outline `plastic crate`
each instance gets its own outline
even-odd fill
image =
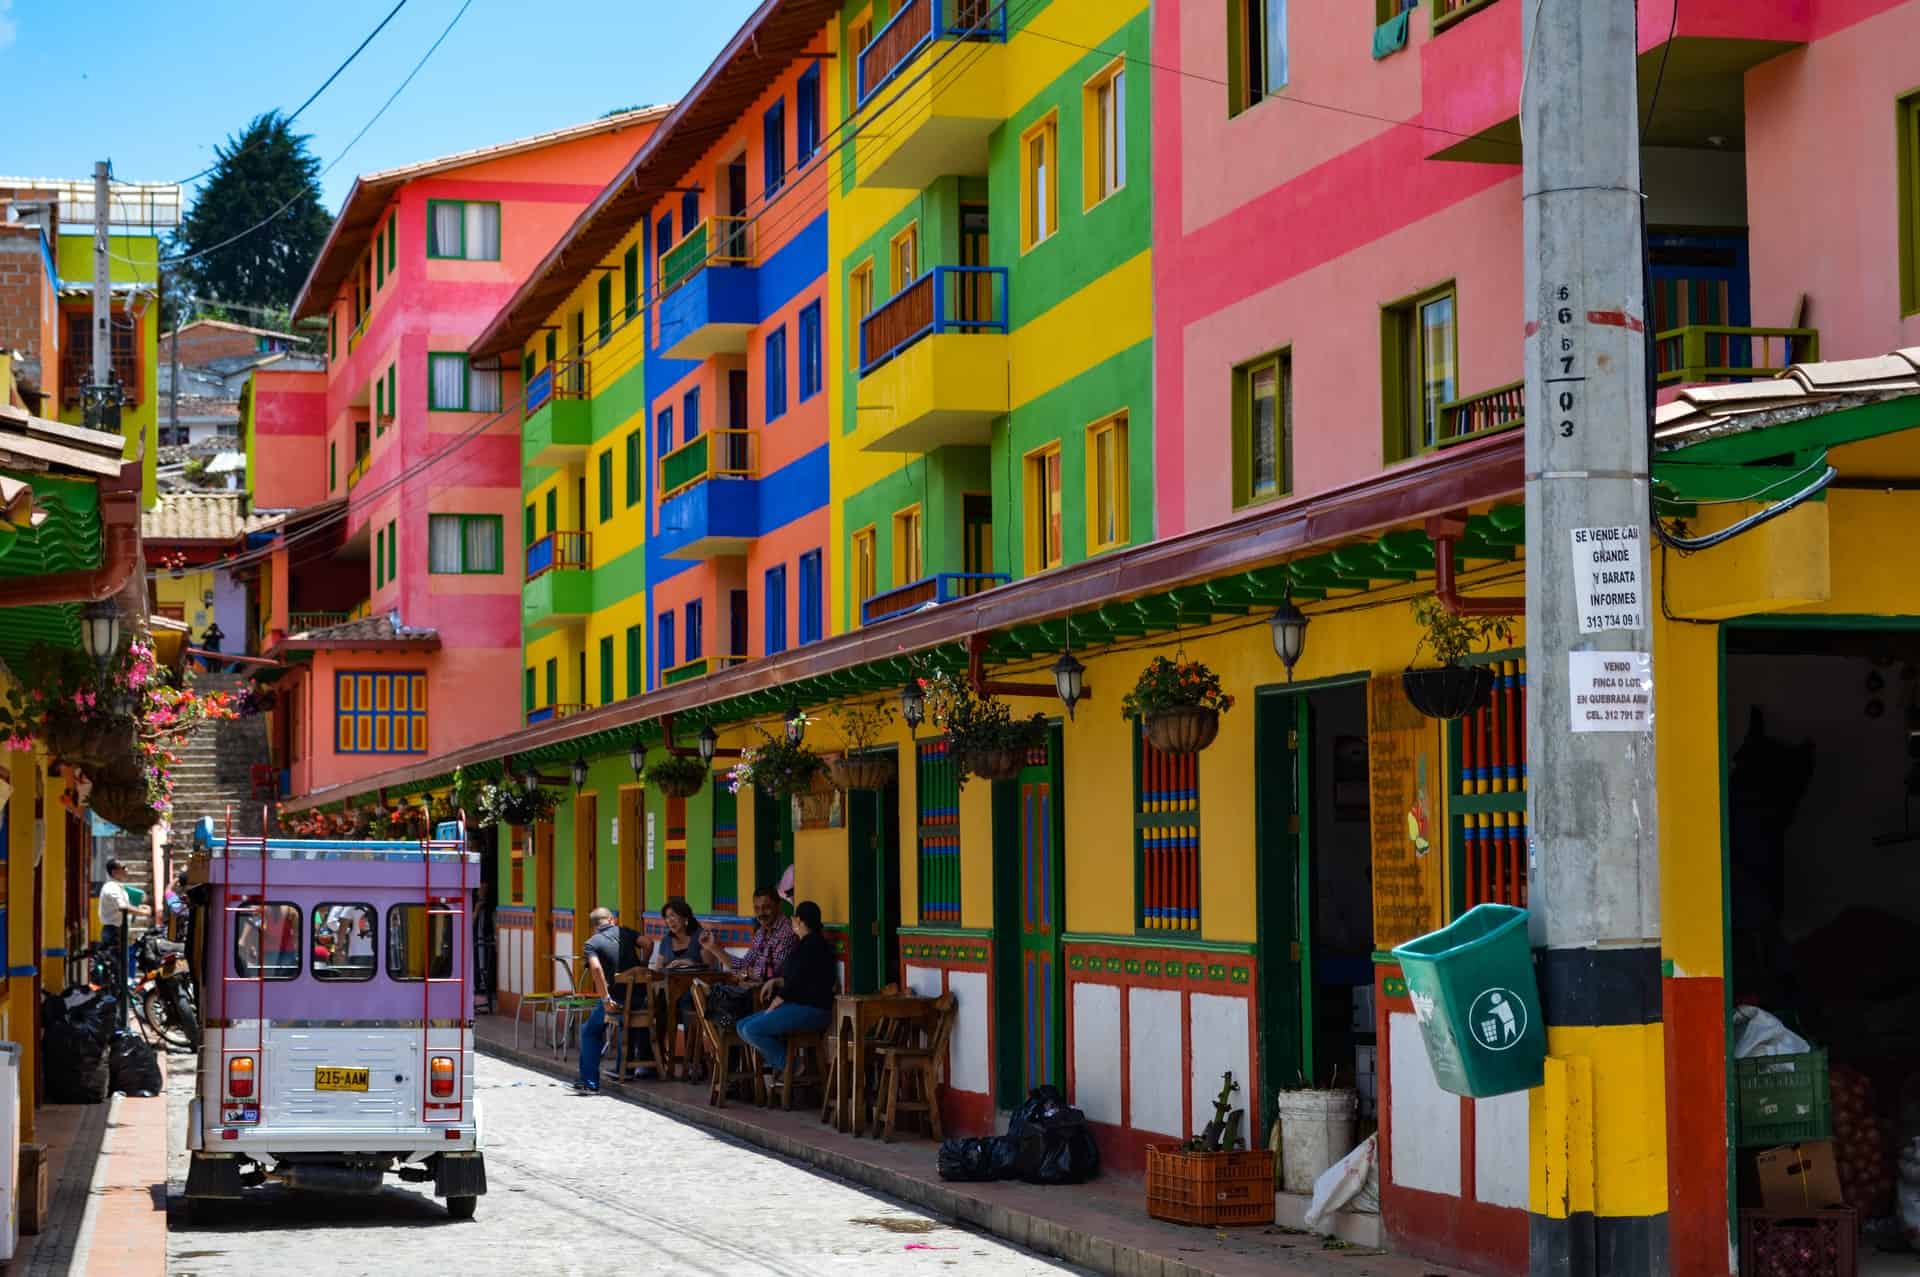
[[[1798,1212],[1740,1211],[1739,1263],[1741,1272],[1784,1272],[1796,1277],[1857,1277],[1857,1218],[1850,1208]]]
[[[1826,1139],[1832,1135],[1827,1054],[1823,1049],[1802,1054],[1753,1057],[1736,1061],[1740,1147],[1764,1147]]]
[[[1181,1223],[1211,1227],[1273,1224],[1275,1217],[1275,1166],[1273,1153],[1267,1150],[1206,1153],[1188,1152],[1178,1145],[1150,1145],[1147,1150],[1147,1207],[1150,1217]]]

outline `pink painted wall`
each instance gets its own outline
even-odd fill
[[[285,371],[268,368],[255,372],[253,379],[254,433],[251,482],[255,509],[299,509],[326,499],[325,373],[320,371]]]

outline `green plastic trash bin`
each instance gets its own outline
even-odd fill
[[[1529,942],[1527,910],[1505,905],[1483,904],[1467,912],[1448,926],[1392,950],[1402,969],[1437,1083],[1448,1092],[1469,1097],[1487,1097],[1529,1089],[1543,1083],[1546,1036]]]

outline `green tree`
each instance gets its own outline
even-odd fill
[[[203,297],[282,308],[291,306],[327,234],[332,220],[321,204],[319,160],[307,149],[308,135],[295,134],[277,111],[257,115],[244,130],[216,148],[216,163],[173,239],[173,254],[184,259],[174,268],[187,290]]]

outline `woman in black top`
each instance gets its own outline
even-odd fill
[[[783,965],[781,974],[768,984],[769,1000],[767,1009],[741,1019],[736,1026],[738,1034],[777,1073],[786,1066],[786,1034],[823,1031],[829,1025],[831,1005],[838,985],[838,961],[825,937],[818,903],[802,901],[796,908],[792,923],[799,940]]]

